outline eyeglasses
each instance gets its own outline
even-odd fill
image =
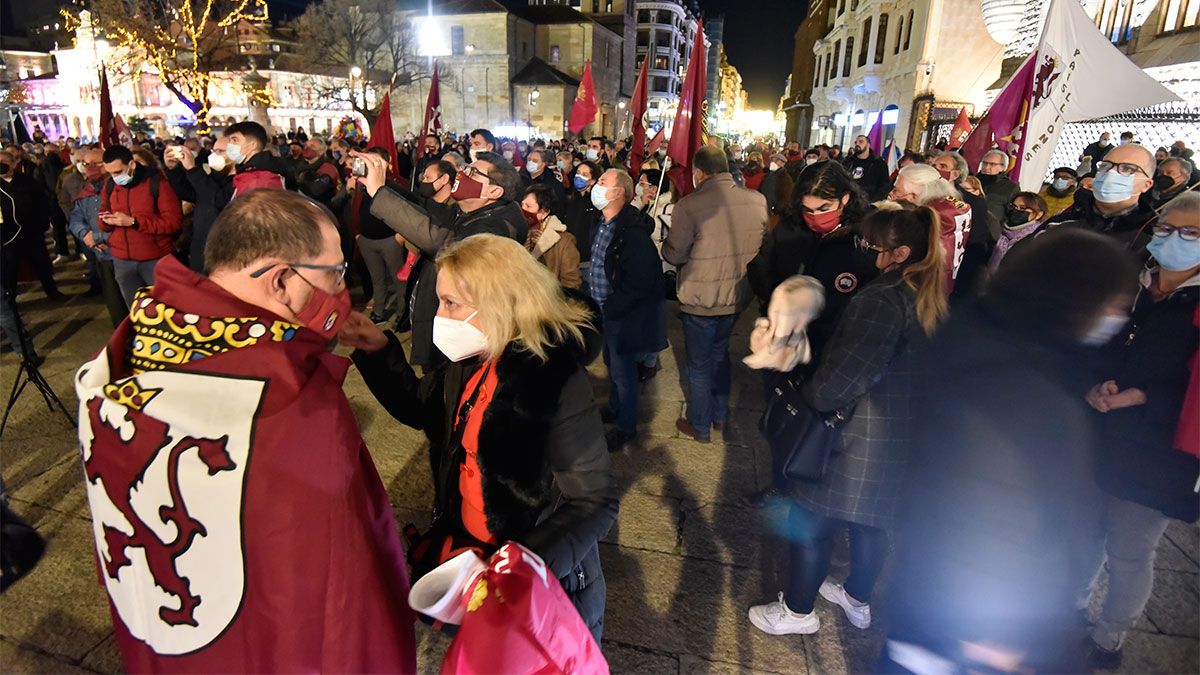
[[[469,177],[480,176],[486,178],[490,183],[492,179],[489,174],[473,166],[469,165],[462,170],[464,174]]]
[[[348,262],[332,265],[324,265],[293,263],[273,263],[250,274],[250,278],[258,278],[281,264],[296,269],[306,269],[335,272],[335,281],[339,286],[343,284],[348,268]]]
[[[886,252],[888,249],[871,243],[863,237],[856,235],[855,242],[859,249],[866,251],[872,251],[878,253]]]
[[[1185,241],[1195,241],[1200,239],[1200,227],[1176,227],[1169,224],[1160,222],[1156,224],[1152,227],[1153,234],[1157,237],[1165,238],[1170,236],[1174,233],[1178,233],[1179,237]]]
[[[997,166],[1004,167],[1008,163],[1002,162],[981,161],[981,165],[988,166]]]
[[[1101,160],[1095,164],[1097,173],[1104,173],[1115,169],[1120,175],[1127,176],[1132,176],[1140,172],[1143,176],[1150,177],[1141,166],[1131,163],[1119,163],[1115,164],[1105,160]]]

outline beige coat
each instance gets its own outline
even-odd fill
[[[555,215],[550,215],[544,222],[541,232],[531,250],[534,257],[545,265],[558,279],[561,285],[568,288],[577,289],[581,287],[580,258],[575,237],[566,231],[566,226]]]
[[[747,265],[759,251],[767,227],[768,215],[765,197],[761,193],[737,186],[728,172],[711,176],[692,193],[679,201],[673,211],[670,231],[662,247],[662,256],[666,262],[679,266],[677,295],[683,312],[703,316],[721,316],[740,313],[750,302],[752,295],[746,276]]]

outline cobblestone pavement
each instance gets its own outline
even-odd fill
[[[609,591],[603,648],[614,672],[665,673],[729,672],[830,673],[869,671],[878,656],[885,626],[858,631],[824,601],[817,601],[823,629],[814,636],[769,637],[752,628],[744,616],[748,606],[774,597],[783,584],[786,556],[773,532],[782,509],[751,510],[738,505],[738,497],[767,483],[770,460],[754,426],[762,404],[759,378],[735,360],[732,423],[724,441],[703,445],[680,437],[673,424],[684,408],[677,364],[683,361],[679,320],[671,318],[672,348],[663,354],[663,371],[644,388],[641,439],[613,459],[623,492],[619,521],[600,547]],[[120,670],[105,593],[96,581],[93,541],[74,431],[61,416],[49,413],[35,390],[28,391],[19,399],[0,445],[0,466],[15,509],[30,519],[50,542],[40,567],[0,598],[0,672],[116,672]],[[1200,536],[1196,527],[1173,523],[1159,550],[1154,595],[1127,646],[1123,669],[1128,672],[1200,672],[1200,615],[1197,582]],[[424,524],[432,493],[422,436],[390,419],[374,401],[353,369],[345,388],[401,521]],[[70,382],[73,371],[108,339],[107,317],[97,298],[76,297],[59,304],[50,304],[35,290],[20,297],[39,350],[48,357],[41,371],[73,412],[77,404]],[[420,670],[435,673],[447,642],[419,625]],[[7,395],[18,367],[12,353],[0,356],[0,391]],[[735,353],[745,350],[748,316],[734,334]],[[59,279],[80,278],[78,262],[59,271]],[[876,599],[876,616],[882,616],[888,598],[882,591]],[[66,282],[63,290],[81,294],[82,284]],[[598,393],[604,366],[594,365]]]

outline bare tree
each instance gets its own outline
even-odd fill
[[[408,13],[397,9],[395,0],[324,0],[309,6],[294,24],[301,53],[307,62],[347,75],[355,72],[348,87],[333,85],[315,85],[321,97],[330,107],[347,104],[373,124],[384,92],[390,84],[404,86],[430,78],[431,73],[427,59],[417,55],[415,30]]]
[[[117,62],[107,64],[121,73],[140,73],[143,63],[148,63],[157,71],[164,86],[193,112],[199,129],[206,130],[210,101],[209,86],[214,72],[229,70],[234,66],[243,65],[237,50],[238,28],[244,24],[262,24],[268,22],[267,0],[92,0],[92,18],[97,32],[104,35],[116,46]],[[64,11],[63,16],[66,21],[78,25],[78,18]]]

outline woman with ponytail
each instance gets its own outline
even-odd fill
[[[840,411],[848,417],[823,478],[813,483],[794,483],[788,525],[792,558],[789,588],[774,602],[749,608],[751,624],[772,635],[815,633],[821,626],[814,607],[817,594],[842,608],[852,625],[865,630],[871,623],[870,597],[888,554],[888,531],[894,529],[896,508],[908,459],[912,351],[926,340],[948,312],[939,219],[931,209],[905,210],[894,204],[886,204],[861,222],[859,241],[863,250],[873,253],[880,276],[863,288],[847,305],[813,375],[802,384],[801,393],[812,408],[825,415]],[[844,524],[850,532],[851,574],[843,584],[827,578],[835,534]]]

